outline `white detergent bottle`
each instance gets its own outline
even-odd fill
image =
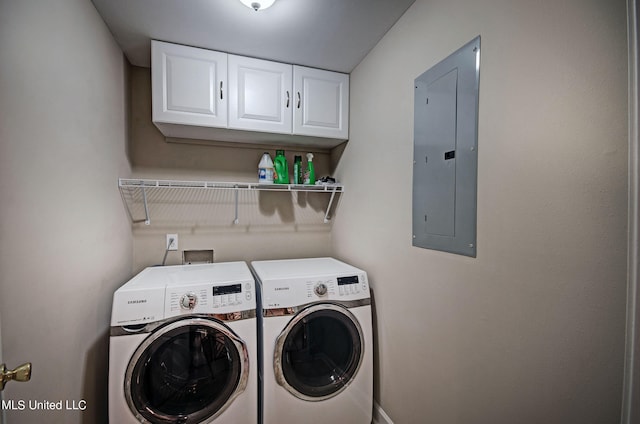
[[[265,184],[273,184],[274,180],[274,165],[272,160],[268,152],[265,152],[262,157],[258,165],[258,183]]]

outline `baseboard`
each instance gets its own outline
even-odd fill
[[[374,401],[373,410],[373,419],[372,424],[394,424],[390,417],[389,417],[378,403]]]

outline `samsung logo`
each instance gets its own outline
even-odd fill
[[[273,290],[277,291],[281,291],[290,290],[290,288],[288,287],[277,287]]]
[[[138,304],[145,303],[148,301],[145,299],[141,299],[137,300],[130,300],[126,303],[131,304]]]

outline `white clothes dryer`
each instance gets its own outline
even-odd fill
[[[139,423],[181,423],[256,424],[258,419],[257,350],[257,328],[255,283],[248,265],[242,262],[197,265],[153,267],[144,270],[114,293],[111,323],[109,370],[109,422],[114,424]]]
[[[366,272],[332,258],[312,258],[271,261],[255,261],[251,263],[262,296],[262,383],[261,398],[264,424],[303,423],[370,424],[372,420],[373,386],[373,346],[371,300]]]

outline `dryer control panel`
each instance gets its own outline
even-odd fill
[[[307,281],[307,297],[310,298],[316,297],[320,298],[348,300],[357,299],[364,297],[369,297],[368,286],[364,276],[355,275],[332,278],[325,280]]]
[[[344,277],[337,277],[338,292],[340,296],[346,296],[352,294],[358,294],[362,291],[368,293],[368,287],[366,283],[365,279],[362,279],[357,276],[348,276]]]
[[[370,297],[366,273],[357,275],[335,276],[320,276],[316,278],[291,279],[263,282],[263,302],[265,308],[273,308],[294,307],[317,301],[332,300],[346,301],[351,300],[365,299]]]

